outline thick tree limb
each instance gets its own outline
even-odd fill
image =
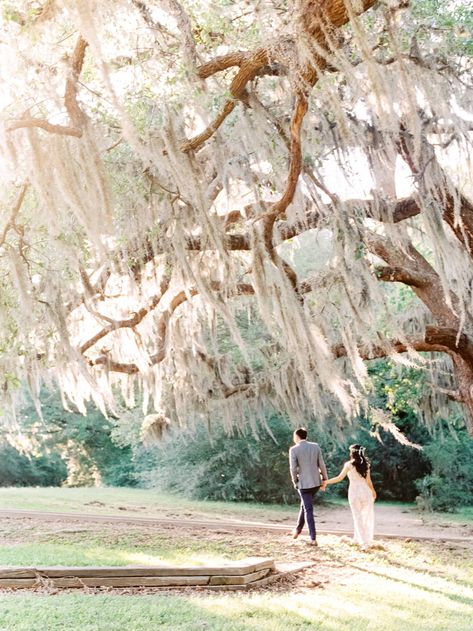
[[[9,230],[15,227],[16,219],[23,203],[30,183],[24,183],[21,188],[14,206],[11,213],[10,217],[2,232],[0,239],[0,247],[4,245]]]
[[[471,366],[473,366],[473,343],[468,335],[464,333],[460,333],[457,329],[446,327],[441,327],[433,325],[426,326],[426,332],[425,339],[427,343],[445,346],[462,357]]]
[[[101,339],[114,331],[124,328],[132,328],[138,325],[145,317],[147,315],[159,305],[165,293],[169,287],[170,281],[170,277],[166,276],[161,282],[160,293],[152,297],[146,307],[143,307],[136,312],[129,319],[116,320],[110,323],[109,326],[105,327],[82,345],[79,350],[81,354],[84,354],[88,349],[92,347]]]
[[[158,322],[156,339],[157,341],[157,351],[149,357],[149,365],[152,366],[160,363],[165,359],[167,341],[168,327],[170,319],[177,308],[186,301],[199,293],[195,287],[185,291],[181,291],[176,294],[171,301],[169,306],[161,315]],[[135,374],[139,372],[138,365],[131,363],[127,364],[114,361],[107,355],[103,355],[88,361],[89,365],[93,366],[98,365],[104,365],[109,371],[130,374]],[[254,295],[254,289],[251,284],[241,283],[236,288],[229,297],[241,295]],[[222,291],[222,283],[216,281],[211,283],[210,288],[214,291]],[[144,315],[150,312],[149,310]]]
[[[370,232],[365,232],[365,243],[369,250],[381,258],[394,270],[398,270],[399,274],[403,273],[419,299],[423,302],[439,323],[442,326],[457,328],[459,324],[459,317],[447,302],[443,293],[440,277],[434,269],[422,255],[409,243],[402,249],[394,245],[391,241],[380,235]],[[452,291],[449,297],[454,308],[458,303],[458,299]]]
[[[81,129],[86,121],[86,116],[80,107],[77,100],[77,86],[84,62],[85,53],[88,43],[80,36],[77,42],[72,56],[70,73],[66,81],[64,100],[65,105],[71,121],[76,128]]]
[[[80,35],[74,49],[71,61],[70,72],[66,82],[64,98],[64,103],[72,124],[71,126],[54,124],[44,119],[29,117],[20,118],[8,123],[7,131],[12,131],[23,128],[40,128],[50,133],[76,137],[80,138],[83,133],[83,127],[86,121],[86,116],[80,107],[77,101],[77,86],[79,77],[83,66],[87,43]]]
[[[16,122],[9,122],[6,130],[10,132],[22,128],[40,128],[50,133],[53,133],[61,135],[72,136],[80,138],[83,134],[82,130],[74,127],[53,124],[44,119],[32,118],[24,118],[20,119],[16,119]]]
[[[290,166],[285,190],[282,196],[273,206],[265,221],[265,241],[272,246],[272,231],[274,223],[278,216],[285,212],[287,208],[292,201],[295,193],[302,165],[301,130],[303,121],[308,109],[308,103],[307,98],[304,94],[300,93],[297,98],[291,122],[290,131],[291,142],[290,153]]]
[[[411,286],[419,287],[423,283],[423,279],[407,270],[399,267],[383,266],[377,266],[375,269],[375,274],[378,279],[387,282],[399,282]]]
[[[240,52],[238,51],[217,57],[197,68],[197,74],[199,78],[205,79],[219,72],[235,66],[241,67],[244,63],[248,61],[252,54],[248,52]]]

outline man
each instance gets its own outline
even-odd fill
[[[320,446],[316,443],[307,441],[307,429],[298,427],[293,434],[294,446],[290,448],[289,453],[290,472],[294,487],[300,495],[301,503],[297,525],[292,534],[295,540],[300,534],[306,521],[308,526],[311,545],[317,545],[316,532],[313,509],[313,498],[323,483],[328,477]]]

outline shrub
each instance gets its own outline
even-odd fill
[[[417,487],[419,491],[418,505],[422,508],[430,510],[451,511],[461,505],[473,505],[473,442],[464,430],[455,430],[454,434],[442,434],[437,431],[437,437],[425,447],[425,453],[432,467],[431,473],[417,482]]]

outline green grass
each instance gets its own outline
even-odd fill
[[[255,521],[280,521],[294,518],[294,506],[274,505],[228,502],[194,501],[147,489],[99,487],[85,488],[30,488],[12,487],[10,488],[0,488],[0,508],[9,509],[41,510],[55,512],[85,512],[101,514],[130,514],[145,516],[163,517],[172,516],[178,512],[182,516],[218,519],[251,519]]]
[[[426,522],[431,522],[433,523],[438,522],[439,516],[440,516],[442,523],[452,523],[453,526],[459,523],[469,524],[473,524],[473,506],[464,506],[451,513],[422,513],[423,517]]]
[[[197,590],[133,593],[128,590],[94,590],[51,593],[47,588],[37,591],[0,592],[0,631],[148,631],[156,629],[162,631],[470,631],[473,612],[473,560],[471,551],[461,544],[425,543],[390,540],[368,553],[360,553],[347,539],[328,535],[320,537],[321,548],[308,550],[303,541],[292,542],[284,533],[262,534],[249,532],[209,531],[189,527],[179,530],[166,526],[108,523],[37,522],[27,519],[0,520],[0,565],[56,565],[201,564],[251,556],[271,556],[280,561],[312,558],[317,564],[295,580],[269,589],[239,593],[211,593]],[[175,514],[192,510],[209,517],[226,510],[227,514],[252,519],[280,518],[280,507],[258,507],[255,515],[251,506],[229,506],[225,504],[188,502],[147,491],[112,489],[0,489],[0,500],[8,498],[12,508],[24,501],[23,507],[62,510],[116,511],[122,503],[140,514],[142,505],[159,514],[160,507]],[[86,506],[91,501],[103,501],[105,506]]]
[[[224,559],[237,559],[251,554],[252,546],[225,540],[222,536],[213,537],[211,532],[203,545],[202,538],[205,532],[199,529],[194,532],[186,530],[184,536],[173,529],[158,532],[155,527],[143,527],[124,524],[89,524],[83,527],[72,526],[64,523],[32,524],[26,520],[16,521],[0,524],[0,565],[19,566],[63,565],[80,566],[101,566],[179,564],[192,564],[199,565],[211,561],[220,561]]]
[[[69,593],[45,596],[28,593],[0,594],[0,629],[11,631],[64,631],[113,631],[117,629],[175,631],[298,631],[307,630],[332,631],[470,631],[473,608],[473,593],[471,589],[471,573],[469,586],[452,581],[450,575],[443,576],[432,571],[423,573],[417,570],[383,562],[374,555],[373,559],[357,563],[360,568],[349,575],[340,575],[321,587],[234,594],[207,594],[194,592],[177,596],[163,595],[128,595]],[[322,579],[331,579],[326,568]]]

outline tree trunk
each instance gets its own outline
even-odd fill
[[[451,353],[454,369],[454,373],[456,377],[460,398],[463,404],[465,413],[465,424],[470,435],[473,436],[473,362],[468,362],[459,355],[455,353]]]

